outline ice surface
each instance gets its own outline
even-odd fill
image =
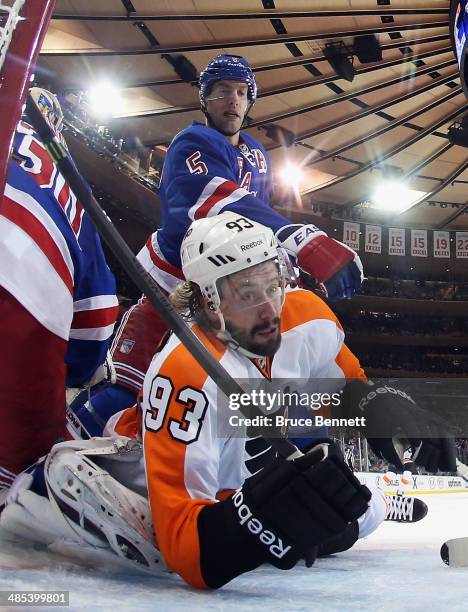
[[[385,612],[436,610],[443,612],[468,610],[468,569],[455,569],[445,566],[440,559],[439,550],[441,543],[451,537],[468,536],[468,493],[420,495],[429,506],[428,516],[420,523],[407,525],[385,522],[379,530],[347,552],[317,561],[313,568],[298,567],[286,573],[267,566],[238,578],[220,590],[213,592],[198,592],[188,587],[174,575],[159,579],[144,574],[113,568],[95,568],[73,563],[54,553],[0,541],[0,590],[70,590],[70,610],[91,610],[178,611],[191,612],[195,610],[249,612],[260,610],[267,612],[309,611],[346,612],[355,610]],[[33,610],[53,609],[41,607]]]

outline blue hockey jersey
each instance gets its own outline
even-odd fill
[[[138,256],[141,262],[163,288],[170,292],[183,277],[180,268],[180,246],[186,231],[194,219],[216,215],[224,211],[231,210],[270,227],[275,232],[284,227],[291,225],[290,221],[271,208],[269,203],[272,187],[270,164],[267,152],[261,144],[248,134],[241,132],[238,146],[234,146],[217,130],[194,121],[191,126],[180,132],[171,143],[165,160],[160,187],[162,218],[162,227],[150,237]]]
[[[78,201],[31,126],[21,120],[15,136],[13,158],[9,164],[5,193],[0,206],[0,284],[11,294],[49,331],[68,341],[67,361],[67,385],[78,386],[88,381],[98,366],[104,362],[118,309],[114,276],[107,266],[96,229]]]

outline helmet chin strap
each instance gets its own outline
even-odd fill
[[[220,329],[216,333],[216,337],[222,341],[228,344],[233,349],[252,359],[261,359],[265,358],[265,355],[256,354],[241,346],[232,336],[230,332],[226,329],[224,317],[221,311],[217,309],[216,313],[218,316],[220,324]]]

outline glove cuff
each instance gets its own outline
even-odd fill
[[[301,555],[290,546],[273,530],[268,529],[263,518],[257,518],[246,497],[243,489],[239,489],[233,496],[223,501],[205,506],[198,515],[198,528],[200,543],[200,560],[203,579],[210,588],[219,588],[237,576],[254,569],[268,562],[281,569],[290,569],[295,566]]]
[[[295,225],[283,228],[277,232],[276,236],[281,246],[290,253],[296,256],[299,250],[312,240],[320,236],[327,236],[327,234],[319,229],[313,224],[300,226]],[[287,229],[291,230],[288,235]]]

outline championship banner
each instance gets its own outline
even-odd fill
[[[434,230],[433,233],[433,254],[434,258],[450,258],[450,234],[448,231]]]
[[[360,225],[359,223],[349,222],[343,222],[343,243],[350,247],[356,251],[359,251],[359,245]]]
[[[405,256],[405,230],[402,228],[389,228],[388,240],[388,254],[392,255]]]
[[[420,230],[411,230],[411,256],[420,257],[428,257],[427,230]]]
[[[456,258],[468,258],[468,232],[456,232]]]
[[[374,253],[381,254],[381,226],[369,225],[365,225],[365,253]]]

